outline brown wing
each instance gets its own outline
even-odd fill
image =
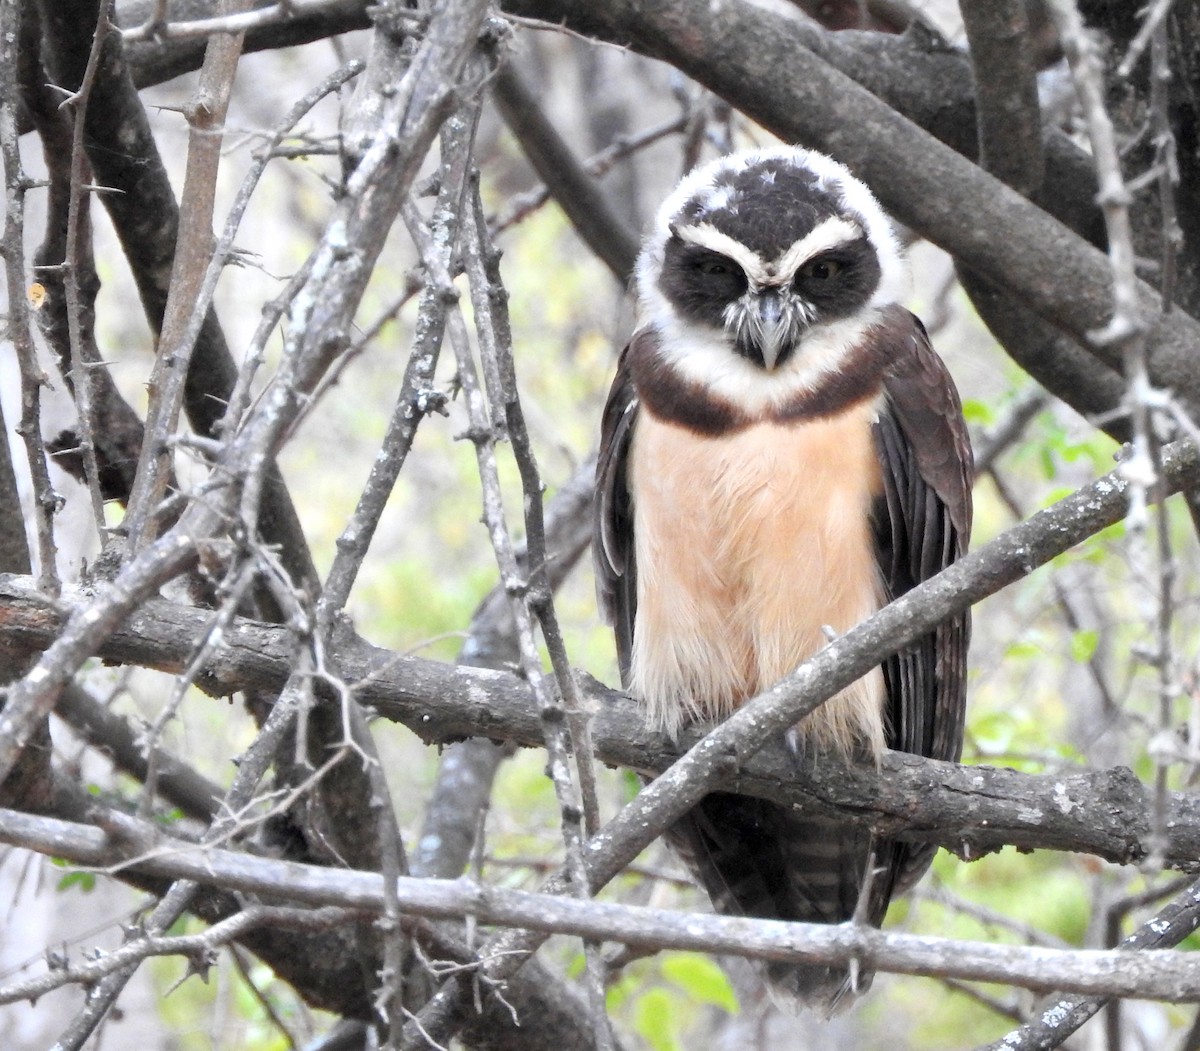
[[[622,685],[627,685],[631,661],[636,603],[637,574],[634,553],[634,533],[632,501],[627,484],[628,454],[638,410],[638,400],[628,366],[630,343],[619,357],[616,375],[603,413],[597,466],[593,548],[598,604],[608,623],[614,628]],[[653,337],[642,331],[634,336],[634,341]]]
[[[935,575],[966,552],[972,519],[971,483],[974,461],[958,395],[947,369],[933,350],[918,318],[896,308],[887,328],[891,363],[884,377],[886,400],[874,428],[884,490],[873,512],[877,559],[890,600]],[[952,762],[960,758],[965,708],[966,656],[970,632],[969,612],[945,622],[883,665],[889,700],[889,747]],[[935,853],[929,847],[896,845],[892,868],[899,892],[914,884]]]

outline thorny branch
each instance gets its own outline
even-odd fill
[[[7,334],[12,341],[20,367],[21,387],[21,416],[16,431],[23,439],[34,488],[33,502],[38,570],[41,590],[52,596],[60,589],[53,521],[61,498],[52,488],[40,426],[41,389],[49,382],[37,363],[29,305],[30,287],[25,268],[24,201],[30,185],[21,163],[18,136],[18,115],[20,100],[17,79],[21,33],[22,5],[10,0],[0,5],[0,155],[3,159],[6,207],[2,242],[8,305]]]
[[[240,913],[213,925],[201,934],[169,936],[149,931],[138,933],[118,949],[97,953],[85,962],[69,962],[60,967],[54,967],[44,976],[13,983],[0,991],[0,1003],[33,1000],[56,988],[71,984],[90,986],[121,969],[139,965],[153,956],[179,955],[188,958],[197,970],[207,969],[217,948],[229,945],[254,928],[267,925],[295,929],[318,929],[346,924],[348,911],[333,907],[313,909],[250,905]]]
[[[189,126],[188,157],[180,209],[179,232],[155,363],[149,382],[150,397],[146,419],[147,440],[143,444],[124,523],[127,558],[135,557],[160,531],[154,520],[166,492],[171,469],[172,441],[182,407],[185,386],[200,321],[207,311],[207,299],[225,262],[224,255],[213,251],[212,236],[214,206],[225,120],[242,45],[241,35],[211,37],[209,41],[197,88],[185,111]],[[222,15],[237,14],[250,0],[220,0],[219,9]]]
[[[0,782],[7,776],[38,721],[52,708],[59,693],[81,664],[127,615],[158,586],[178,575],[196,560],[199,543],[225,524],[226,515],[234,513],[247,525],[256,522],[263,475],[254,468],[269,461],[312,389],[345,341],[344,334],[391,221],[415,174],[417,160],[436,133],[454,86],[422,75],[430,68],[458,73],[475,43],[485,4],[478,0],[458,20],[447,18],[435,23],[396,93],[388,99],[384,125],[348,181],[346,198],[316,253],[308,286],[293,304],[293,326],[279,370],[253,412],[230,437],[214,471],[215,487],[203,502],[193,501],[177,524],[101,588],[93,604],[79,612],[35,668],[10,690],[0,724]]]
[[[90,171],[84,150],[84,113],[98,70],[101,51],[110,27],[107,11],[102,11],[97,23],[82,82],[79,89],[65,103],[73,110],[69,179],[67,228],[64,240],[64,253],[61,265],[70,350],[69,357],[69,373],[79,412],[80,443],[86,485],[91,499],[93,516],[98,534],[103,540],[106,530],[95,438],[98,419],[93,401],[93,385],[87,372],[99,365],[85,353],[85,335],[83,331],[82,264],[84,248],[88,245],[90,200],[85,196],[83,183]]]
[[[237,826],[240,814],[250,805],[260,782],[274,758],[295,717],[295,704],[284,694],[276,703],[253,744],[239,760],[234,781],[222,802],[218,817],[210,826],[202,841],[207,844],[224,842]],[[108,973],[93,989],[84,1006],[57,1043],[61,1051],[79,1051],[109,1011],[137,968],[139,960],[135,959]],[[170,928],[188,908],[199,887],[199,882],[183,879],[171,885],[144,922],[143,929],[148,936],[158,935]]]
[[[464,218],[470,232],[467,255],[476,261],[468,263],[485,375],[491,381],[481,385],[461,314],[452,309],[445,320],[458,367],[457,375],[466,402],[469,425],[467,436],[475,447],[483,495],[484,519],[500,570],[501,581],[509,597],[518,646],[519,665],[536,698],[542,716],[549,772],[558,800],[573,892],[585,898],[590,892],[582,855],[584,810],[568,754],[568,726],[564,726],[563,678],[560,649],[553,680],[544,673],[534,634],[536,617],[544,614],[551,597],[538,584],[523,580],[506,520],[495,449],[498,439],[511,436],[510,423],[523,424],[510,408],[516,385],[501,379],[500,347],[494,327],[494,304],[489,303],[475,214]],[[540,513],[540,482],[529,483],[528,472],[532,467],[527,438],[514,438],[514,445],[526,459],[522,467],[529,546],[526,569],[534,581],[545,556]],[[452,279],[420,217],[410,208],[404,216],[421,251],[431,282],[448,297]],[[406,1040],[410,1044],[421,1035],[422,1021],[410,1020]],[[607,1014],[596,1017],[601,1046],[606,1048]],[[591,974],[598,990],[602,988],[598,971]],[[472,207],[471,202],[463,201],[464,212]]]
[[[1153,596],[1146,604],[1146,621],[1156,627],[1151,660],[1158,674],[1159,728],[1151,749],[1156,765],[1156,842],[1163,842],[1168,768],[1176,750],[1170,747],[1173,734],[1173,703],[1178,691],[1174,680],[1170,628],[1173,611],[1174,570],[1168,523],[1157,495],[1159,488],[1159,451],[1155,433],[1155,416],[1160,400],[1150,380],[1145,335],[1147,327],[1137,288],[1133,234],[1129,210],[1130,196],[1123,179],[1113,123],[1104,105],[1103,65],[1096,43],[1085,31],[1073,0],[1051,0],[1048,6],[1070,64],[1076,90],[1086,123],[1101,187],[1099,199],[1108,231],[1113,303],[1112,317],[1106,326],[1090,335],[1096,343],[1120,347],[1127,387],[1125,406],[1131,421],[1131,445],[1120,469],[1130,482],[1131,503],[1128,518],[1131,559],[1136,580],[1150,582]],[[1149,539],[1149,507],[1153,501],[1159,503],[1156,550]]]
[[[485,217],[476,182],[468,205],[466,266],[482,359],[496,373],[490,397],[494,415],[500,415],[521,476],[526,538],[524,592],[518,599],[536,620],[548,651],[556,684],[558,712],[543,706],[548,749],[555,772],[559,772],[557,752],[568,742],[574,759],[576,790],[568,783],[560,797],[564,827],[573,826],[566,848],[577,852],[584,837],[593,836],[601,825],[589,719],[569,661],[550,586],[542,482],[519,397],[511,327],[507,309],[507,297],[499,271],[499,254],[489,242]],[[611,1051],[613,1044],[605,1003],[603,963],[596,944],[584,943],[598,1051]],[[502,580],[522,570],[511,543],[500,559]],[[582,898],[590,893],[583,875],[581,854],[575,857],[575,892]],[[562,735],[555,722],[565,714],[566,738],[551,742],[552,735]],[[524,650],[523,617],[515,617],[519,640]],[[570,760],[562,756],[567,765],[563,773],[570,777]],[[578,799],[578,809],[570,809]]]

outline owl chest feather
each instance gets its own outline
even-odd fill
[[[692,719],[718,720],[783,677],[827,643],[828,628],[841,635],[881,607],[882,597],[869,520],[870,506],[881,485],[871,432],[873,404],[866,400],[837,415],[802,421],[758,423],[716,436],[701,435],[643,412],[636,425],[631,452],[638,590],[630,686],[646,705],[648,722],[671,733]],[[883,681],[877,670],[840,693],[797,728],[803,737],[822,748],[877,753],[883,742]]]

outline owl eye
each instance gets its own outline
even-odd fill
[[[697,267],[698,271],[707,276],[720,276],[734,273],[732,264],[719,259],[706,259],[698,262]]]
[[[809,262],[799,270],[799,277],[821,281],[827,280],[837,275],[843,268],[842,264],[834,259],[820,259]]]

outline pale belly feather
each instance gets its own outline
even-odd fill
[[[883,604],[867,514],[881,482],[870,430],[872,407],[865,403],[833,419],[787,424],[765,423],[710,439],[643,413],[637,422],[631,453],[638,577],[638,604],[629,689],[646,704],[648,723],[673,734],[689,720],[718,720],[789,673],[827,643],[826,627],[841,635]],[[807,743],[827,750],[879,752],[884,747],[883,678],[878,668],[827,702],[796,729]]]

